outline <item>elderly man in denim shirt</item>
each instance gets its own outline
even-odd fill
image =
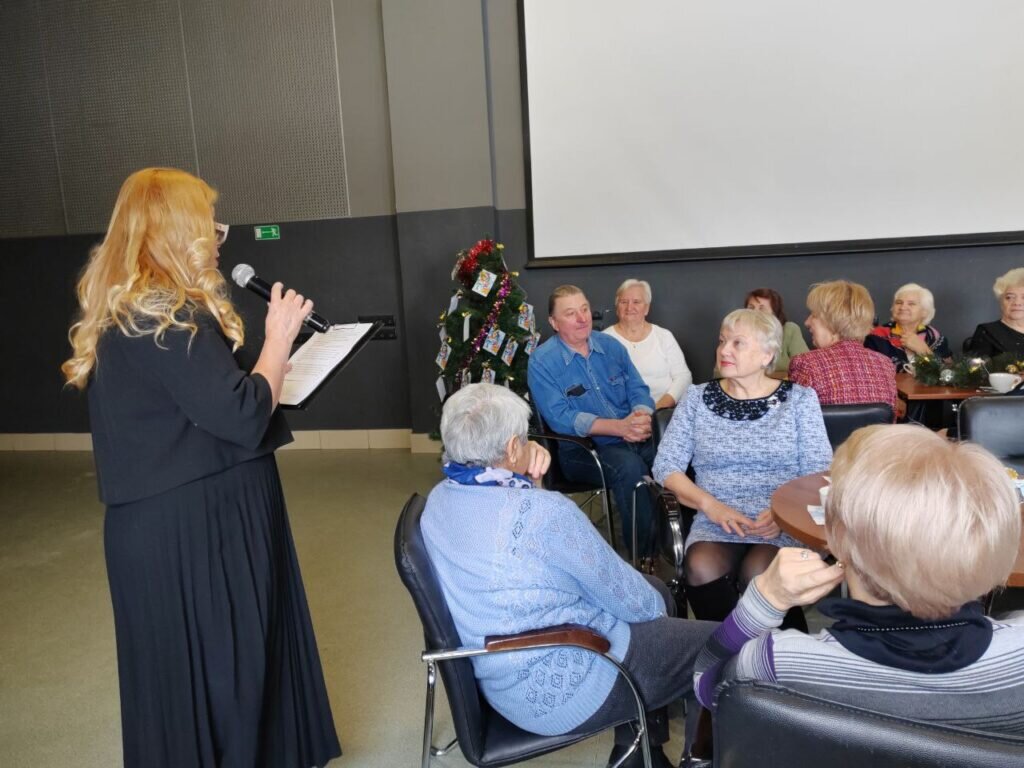
[[[595,444],[608,485],[621,519],[627,547],[631,548],[632,496],[634,486],[645,475],[650,474],[655,452],[651,436],[651,417],[655,403],[621,343],[606,334],[594,334],[590,306],[583,292],[576,286],[567,285],[556,288],[549,300],[549,322],[557,335],[542,344],[531,356],[528,373],[531,396],[548,427],[559,433],[591,437]],[[600,477],[592,459],[581,447],[563,442],[558,449],[558,459],[565,475],[574,481],[600,484]],[[651,506],[647,493],[641,493],[637,499],[638,558],[651,555],[653,546]]]

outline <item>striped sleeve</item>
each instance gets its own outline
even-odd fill
[[[719,683],[723,668],[730,659],[738,654],[736,677],[775,681],[771,630],[781,624],[785,614],[770,604],[758,591],[755,580],[748,587],[737,606],[710,638],[700,653],[695,664],[694,687],[698,699],[705,708],[713,709],[715,689]]]

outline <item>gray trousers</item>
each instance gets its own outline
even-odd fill
[[[677,618],[675,602],[665,584],[653,576],[645,576],[663,597],[669,616],[649,622],[630,624],[630,642],[623,664],[639,688],[647,709],[649,740],[652,745],[661,745],[669,739],[667,704],[692,696],[693,666],[700,651],[719,623]],[[580,733],[594,730],[604,723],[635,717],[636,703],[629,686],[620,675],[606,699],[594,714],[573,732]],[[631,744],[635,735],[629,724],[616,727],[615,744]]]

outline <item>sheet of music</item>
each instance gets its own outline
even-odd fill
[[[333,326],[326,334],[316,333],[289,358],[292,368],[285,376],[280,403],[293,406],[300,404],[313,393],[323,380],[339,365],[346,359],[356,345],[374,326],[370,323],[356,323]]]

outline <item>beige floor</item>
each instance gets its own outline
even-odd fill
[[[97,502],[92,457],[85,453],[0,453],[0,766],[7,768],[109,768],[120,764],[119,711],[113,629],[102,551],[102,506]],[[423,720],[424,669],[419,659],[423,641],[418,619],[393,566],[392,537],[397,514],[412,491],[427,492],[440,474],[437,458],[400,451],[294,451],[279,453],[279,463],[336,723],[346,754],[332,766],[417,767]],[[531,763],[538,766],[603,766],[612,741],[608,734]],[[452,729],[443,694],[439,698],[436,742],[447,741]],[[468,765],[457,752],[434,761],[440,767]],[[676,755],[681,722],[673,721],[673,746]]]

